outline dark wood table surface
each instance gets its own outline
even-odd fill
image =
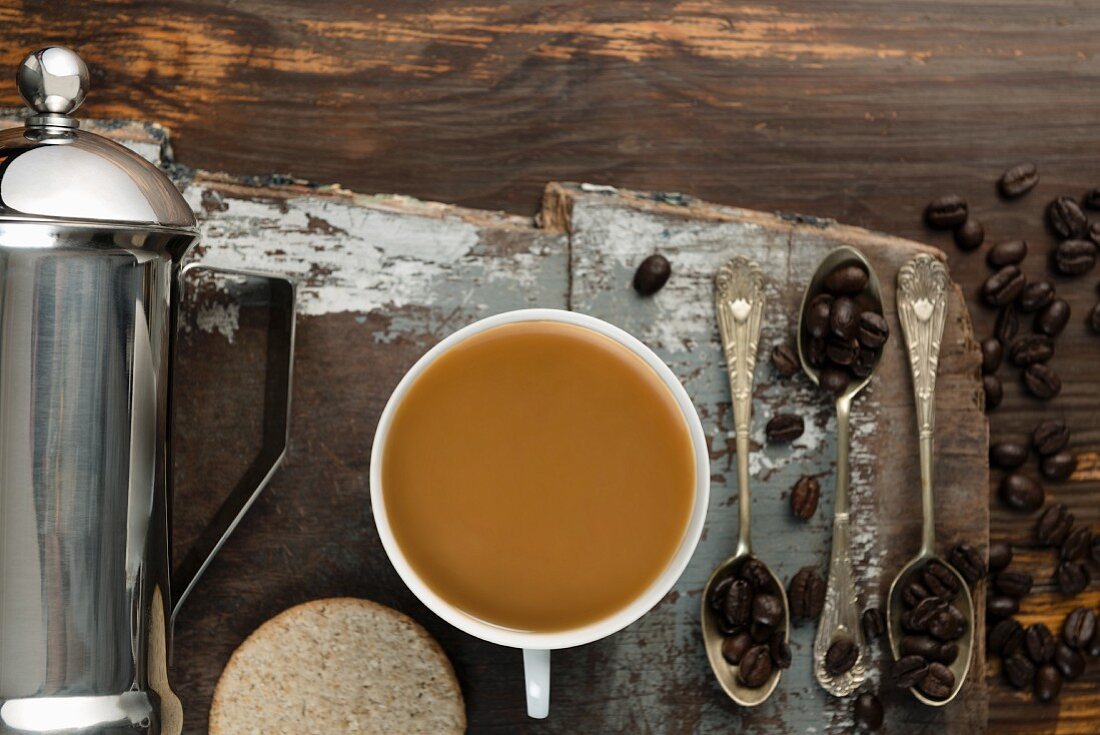
[[[992,439],[1024,434],[1043,417],[1065,418],[1082,463],[1070,482],[1049,484],[1048,497],[1067,503],[1080,521],[1100,532],[1100,378],[1096,371],[1100,337],[1089,333],[1084,318],[1097,300],[1096,272],[1072,280],[1051,276],[1046,257],[1053,242],[1040,221],[1047,200],[1100,185],[1100,5],[1040,0],[941,2],[786,0],[771,3],[675,2],[445,3],[438,0],[274,2],[237,1],[20,3],[0,1],[0,67],[13,70],[25,52],[48,41],[72,45],[90,62],[93,88],[86,115],[157,120],[173,128],[176,158],[192,167],[261,177],[277,172],[366,192],[381,191],[533,215],[545,181],[576,180],[654,190],[674,190],[741,206],[824,216],[942,246],[950,254],[953,277],[965,286],[978,336],[990,333],[993,317],[977,296],[988,273],[983,252],[965,254],[920,223],[921,208],[934,195],[954,191],[968,198],[990,241],[1024,237],[1033,245],[1027,275],[1052,279],[1074,312],[1053,363],[1066,384],[1059,399],[1044,404],[1027,397],[1006,367],[1005,403],[990,416]],[[1065,687],[1060,704],[1040,705],[1006,688],[991,666],[990,732],[1100,732],[1100,665],[1093,664],[1086,677]],[[991,538],[1014,541],[1023,566],[1036,574],[1038,592],[1024,603],[1021,619],[1057,625],[1075,605],[1100,603],[1099,585],[1068,601],[1049,583],[1054,558],[1031,541],[1034,518],[1014,514],[999,505],[991,486]],[[1043,183],[1024,200],[999,201],[992,184],[1005,166],[1026,159],[1039,163]],[[0,105],[17,106],[14,84],[1,86]]]

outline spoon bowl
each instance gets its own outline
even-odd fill
[[[904,566],[893,581],[889,590],[887,610],[887,628],[892,653],[895,661],[901,657],[901,640],[906,634],[902,622],[902,615],[905,609],[901,594],[911,583],[919,580],[929,563],[936,561],[951,571],[958,581],[960,592],[952,602],[963,614],[968,622],[967,629],[959,639],[953,641],[958,647],[958,655],[953,663],[948,666],[955,677],[955,683],[950,694],[945,699],[935,699],[928,697],[916,687],[911,687],[910,691],[917,700],[927,705],[937,707],[945,705],[955,698],[967,678],[972,656],[975,617],[972,596],[966,581],[956,569],[945,560],[931,554],[919,554]]]
[[[709,663],[722,689],[737,704],[746,707],[759,705],[770,697],[780,681],[782,670],[775,666],[766,684],[755,688],[746,686],[738,679],[739,667],[726,661],[721,651],[725,637],[721,632],[722,616],[713,603],[714,590],[724,580],[737,577],[742,566],[750,559],[760,559],[747,553],[731,557],[720,564],[711,575],[703,589],[701,618],[704,643]],[[781,582],[771,569],[764,564],[772,580],[772,588],[769,592],[779,597],[783,604],[784,616],[780,626],[775,629],[782,632],[785,640],[789,640],[789,609],[786,594]]]
[[[851,535],[848,492],[849,488],[850,409],[853,398],[868,385],[879,364],[881,352],[877,352],[865,378],[849,381],[844,389],[835,395],[837,418],[837,454],[836,487],[831,551],[824,607],[820,618],[813,649],[815,677],[821,686],[832,695],[840,697],[853,693],[868,678],[867,649],[859,619],[859,610],[851,558]],[[825,279],[838,268],[855,264],[867,272],[868,280],[863,291],[853,297],[862,310],[883,314],[880,283],[870,263],[858,250],[845,246],[831,251],[821,261],[805,291],[799,313],[798,338],[798,353],[803,370],[816,385],[821,385],[822,371],[811,363],[812,336],[809,331],[806,317],[809,305],[820,294],[826,292]],[[826,655],[833,643],[846,638],[857,646],[857,659],[848,670],[834,675],[826,667]]]

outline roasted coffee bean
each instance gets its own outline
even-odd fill
[[[825,583],[814,567],[803,567],[792,578],[789,587],[789,602],[791,614],[795,617],[806,620],[815,619],[820,616],[824,604],[825,592]]]
[[[1006,169],[998,181],[998,189],[1002,196],[1009,198],[1015,198],[1027,193],[1037,185],[1040,178],[1036,164],[1029,162],[1024,162]]]
[[[982,554],[970,544],[963,543],[954,547],[950,553],[948,560],[970,585],[974,585],[986,575],[986,565]]]
[[[1013,687],[1020,690],[1025,689],[1031,686],[1035,675],[1035,666],[1028,658],[1020,653],[1016,653],[1006,658],[1003,663],[1003,671],[1006,678]]]
[[[1037,281],[1028,283],[1021,293],[1018,300],[1018,307],[1021,312],[1032,313],[1044,308],[1053,301],[1055,294],[1054,286],[1048,281]]]
[[[931,596],[931,594],[924,585],[918,582],[912,582],[905,587],[902,592],[902,599],[904,604],[910,608],[914,607],[923,600]]]
[[[1088,224],[1087,217],[1075,200],[1069,197],[1061,196],[1049,203],[1047,210],[1047,221],[1051,229],[1063,239],[1079,237],[1086,232]]]
[[[990,459],[993,464],[1002,469],[1009,470],[1016,469],[1025,463],[1029,455],[1029,449],[1025,443],[1011,441],[1003,441],[993,444],[990,448]]]
[[[824,278],[823,285],[825,290],[836,296],[858,294],[864,290],[868,284],[869,277],[867,272],[861,264],[851,264],[836,268]]]
[[[932,699],[944,699],[950,695],[954,687],[956,679],[954,673],[944,665],[937,662],[929,663],[928,671],[918,685],[918,689],[928,697]]]
[[[922,635],[906,635],[901,638],[899,646],[901,657],[916,655],[930,661],[938,661],[945,663],[943,654],[952,652],[943,650],[946,648],[950,649],[954,644],[944,644],[931,637]],[[956,655],[958,646],[954,646]]]
[[[852,299],[842,295],[834,300],[830,314],[830,333],[834,336],[843,339],[850,339],[857,336],[860,319],[860,309]]]
[[[734,635],[744,630],[744,626],[734,625],[727,620],[723,614],[716,617],[716,626],[719,632],[723,636],[729,636]]]
[[[929,630],[929,626],[939,613],[946,609],[948,603],[943,599],[936,597],[927,597],[919,602],[913,609],[910,616],[910,626],[914,631],[921,632]]]
[[[861,379],[870,376],[877,361],[880,351],[866,348],[861,348],[858,356],[855,362],[849,368],[853,375]]]
[[[994,374],[1000,366],[1003,359],[1003,347],[1000,341],[995,338],[991,337],[982,341],[981,345],[982,361],[982,370],[983,374]]]
[[[959,592],[960,588],[959,580],[953,572],[942,564],[936,561],[927,563],[922,575],[924,585],[932,594],[945,600],[950,600]]]
[[[1095,211],[1100,211],[1100,188],[1094,188],[1087,191],[1084,196],[1082,202],[1085,208]]]
[[[1009,304],[1000,311],[995,322],[994,335],[1004,345],[1009,344],[1015,337],[1018,331],[1019,320],[1015,307]]]
[[[666,285],[671,273],[671,265],[665,256],[658,254],[653,254],[644,259],[637,269],[633,279],[633,286],[637,293],[643,296],[649,296],[654,294]]]
[[[1089,312],[1087,324],[1092,332],[1100,334],[1100,301]]]
[[[1062,383],[1060,378],[1050,366],[1044,363],[1029,365],[1024,372],[1024,383],[1032,395],[1042,400],[1049,400],[1057,396],[1062,388]]]
[[[1034,689],[1036,698],[1041,702],[1047,703],[1052,701],[1058,697],[1062,687],[1062,678],[1061,674],[1053,664],[1046,664],[1038,668],[1035,677],[1035,682]]]
[[[992,268],[999,269],[1007,265],[1017,265],[1022,262],[1028,253],[1029,246],[1025,240],[1014,240],[999,243],[991,248],[987,256],[987,262]]]
[[[782,602],[777,596],[769,594],[757,594],[753,601],[752,610],[753,620],[761,625],[770,626],[774,626],[778,624],[782,618],[784,613],[784,608]]]
[[[1006,618],[999,621],[988,631],[988,647],[992,652],[1006,657],[1020,650],[1023,644],[1024,634],[1021,624],[1013,618]]]
[[[1097,621],[1097,615],[1090,609],[1081,607],[1074,610],[1064,620],[1062,630],[1062,638],[1066,645],[1074,649],[1086,648],[1092,640],[1096,631]]]
[[[884,617],[880,609],[876,607],[870,607],[865,609],[861,617],[861,623],[865,637],[869,640],[873,640],[880,637],[886,633],[886,625]]]
[[[771,362],[776,373],[782,377],[790,377],[798,373],[801,369],[801,365],[796,351],[788,344],[784,343],[774,347],[771,356]]]
[[[771,638],[775,631],[774,626],[762,624],[754,621],[749,625],[749,634],[755,644],[767,643]]]
[[[1000,405],[1003,399],[1003,384],[999,377],[995,375],[983,375],[983,385],[985,409],[987,411],[995,409]]]
[[[1042,486],[1027,476],[1015,472],[1005,475],[1000,484],[1000,497],[1005,504],[1015,510],[1029,513],[1038,510],[1043,504],[1045,500],[1045,491]]]
[[[836,396],[841,395],[848,387],[850,380],[848,374],[842,370],[835,368],[826,368],[820,372],[819,380],[821,388],[830,394]]]
[[[1060,554],[1063,560],[1074,561],[1082,560],[1088,554],[1093,541],[1093,533],[1088,527],[1080,526],[1072,530],[1061,545]]]
[[[1029,659],[1036,664],[1044,664],[1050,661],[1054,655],[1057,641],[1047,626],[1041,622],[1028,626],[1025,631],[1024,646]]]
[[[1023,572],[1016,572],[1008,570],[997,573],[994,579],[994,585],[1001,594],[1016,598],[1020,598],[1030,593],[1033,585],[1033,579],[1031,575]]]
[[[1040,467],[1043,476],[1051,480],[1064,480],[1069,478],[1076,470],[1078,464],[1076,455],[1066,449],[1055,454],[1042,458]]]
[[[1053,341],[1048,337],[1041,335],[1026,335],[1015,338],[1012,343],[1009,352],[1011,361],[1020,368],[1035,364],[1048,362],[1053,356],[1054,352]]]
[[[1088,238],[1094,243],[1100,246],[1100,221],[1090,223],[1088,234]]]
[[[808,350],[808,361],[812,367],[823,368],[826,364],[826,339],[814,337],[809,341]]]
[[[753,646],[753,642],[750,636],[747,632],[741,632],[733,636],[723,639],[721,652],[724,659],[732,665],[738,665],[747,650]]]
[[[825,338],[829,333],[830,327],[829,322],[834,298],[828,294],[819,294],[810,301],[804,320],[808,331],[813,338]]]
[[[1036,315],[1033,322],[1033,327],[1036,331],[1051,337],[1056,337],[1063,331],[1069,320],[1071,312],[1068,302],[1063,299],[1055,299]]]
[[[875,694],[865,692],[858,695],[853,704],[853,717],[858,727],[868,731],[878,731],[884,723],[884,709],[882,703]]]
[[[838,638],[833,641],[826,652],[824,666],[827,673],[831,676],[838,676],[847,672],[855,665],[859,654],[859,648],[854,641],[849,638]]]
[[[1100,635],[1094,635],[1090,642],[1084,647],[1081,649],[1089,656],[1095,659],[1100,657]]]
[[[1003,307],[1015,301],[1027,284],[1027,279],[1017,266],[1009,265],[1003,267],[987,279],[982,286],[982,296],[986,303],[992,306]]]
[[[1067,506],[1062,503],[1055,503],[1046,507],[1039,519],[1036,526],[1036,537],[1040,542],[1050,546],[1061,546],[1068,536],[1075,520],[1073,514],[1069,512]]]
[[[766,424],[765,432],[768,443],[789,443],[801,437],[804,432],[804,419],[800,416],[789,414],[777,414]]]
[[[985,234],[983,225],[975,218],[970,217],[954,230],[953,238],[956,244],[961,250],[968,251],[974,250],[981,246],[984,241]]]
[[[769,650],[774,666],[780,669],[785,669],[789,668],[792,662],[792,653],[788,642],[782,631],[775,631],[771,637],[769,643]]]
[[[845,339],[838,338],[834,336],[828,340],[826,351],[826,358],[836,365],[845,366],[851,366],[856,362],[860,348],[860,344],[857,338]]]
[[[1013,554],[1010,544],[1002,542],[991,543],[989,550],[989,556],[988,565],[990,573],[995,573],[1001,571],[1012,562]]]
[[[723,608],[723,613],[727,621],[734,626],[746,626],[751,618],[753,592],[751,586],[746,580],[736,579],[729,586]]]
[[[1056,580],[1060,592],[1067,597],[1076,596],[1085,590],[1090,581],[1090,575],[1087,568],[1082,563],[1074,561],[1062,561],[1056,571]]]
[[[1069,647],[1063,642],[1058,642],[1053,659],[1053,662],[1063,676],[1065,680],[1072,681],[1080,677],[1084,672],[1086,666],[1086,662],[1083,654],[1079,651]]]
[[[964,223],[968,216],[968,206],[966,201],[955,195],[945,195],[934,200],[927,205],[924,211],[925,222],[934,229],[952,229]]]
[[[1019,612],[1019,602],[1016,598],[1002,595],[987,595],[987,615],[994,619],[1010,617]]]
[[[1032,444],[1041,456],[1047,456],[1058,452],[1065,448],[1069,442],[1070,434],[1064,422],[1056,420],[1046,420],[1037,425],[1032,434]]]
[[[773,668],[769,648],[765,645],[757,645],[747,650],[741,659],[738,669],[738,677],[743,685],[752,688],[763,686],[771,677]]]
[[[858,332],[858,337],[860,344],[867,348],[878,349],[888,340],[889,330],[886,320],[879,314],[869,311],[864,311],[860,316],[860,320]]]
[[[928,662],[920,655],[907,655],[896,660],[892,667],[892,675],[897,686],[906,689],[913,687],[925,676],[928,670]]]
[[[1054,263],[1057,270],[1064,275],[1081,275],[1090,271],[1096,264],[1096,244],[1090,240],[1076,239],[1064,240],[1054,249]]]
[[[755,558],[748,558],[740,567],[738,571],[738,576],[748,582],[753,588],[758,593],[762,592],[767,593],[772,591],[773,580],[767,568],[762,562]]]
[[[792,489],[790,500],[791,509],[793,514],[800,519],[807,520],[814,516],[820,499],[820,483],[815,477],[803,476],[796,483]]]
[[[934,637],[941,641],[953,641],[962,636],[967,630],[968,622],[964,614],[955,606],[950,604],[933,618],[928,625],[928,632]]]

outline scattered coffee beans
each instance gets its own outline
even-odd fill
[[[1055,454],[1044,457],[1041,461],[1041,472],[1046,479],[1055,480],[1064,480],[1069,478],[1073,474],[1077,467],[1077,459],[1076,455],[1066,449]]]
[[[975,250],[983,243],[985,235],[984,229],[980,222],[974,218],[970,217],[962,224],[954,230],[954,239],[958,247],[965,251]]]
[[[1068,615],[1063,624],[1062,633],[1062,639],[1070,648],[1077,649],[1086,648],[1092,640],[1096,631],[1097,621],[1097,615],[1089,608],[1077,608]]]
[[[1051,338],[1041,335],[1026,335],[1018,337],[1012,342],[1009,351],[1011,361],[1017,366],[1022,367],[1047,362],[1054,356],[1054,346]]]
[[[1035,678],[1035,695],[1038,700],[1045,703],[1052,701],[1058,697],[1062,687],[1062,676],[1056,667],[1052,664],[1047,663],[1040,667],[1036,673]]]
[[[1056,337],[1063,331],[1069,320],[1071,312],[1068,302],[1062,299],[1054,299],[1034,317],[1033,328],[1038,332],[1051,337]]]
[[[776,346],[771,353],[771,363],[777,374],[785,378],[793,376],[801,370],[801,365],[797,354],[794,348],[789,345],[784,343]]]
[[[990,306],[1004,307],[1016,300],[1027,284],[1027,279],[1017,266],[1009,265],[1003,267],[987,279],[982,287],[982,297]]]
[[[1088,527],[1082,526],[1077,526],[1066,537],[1061,546],[1060,551],[1061,558],[1068,561],[1078,561],[1084,559],[1089,552],[1093,541],[1093,533]]]
[[[636,292],[643,296],[649,296],[654,294],[666,285],[671,273],[671,265],[665,256],[658,254],[653,254],[644,259],[635,272],[633,286]]]
[[[1054,263],[1057,270],[1064,275],[1074,276],[1086,273],[1094,268],[1096,261],[1096,244],[1090,240],[1076,239],[1062,241],[1054,250]]]
[[[999,313],[995,323],[994,331],[994,335],[1003,345],[1007,345],[1014,339],[1018,332],[1019,320],[1015,309],[1011,304],[1003,308]]]
[[[1029,162],[1024,162],[1006,169],[998,181],[998,189],[1002,196],[1009,198],[1015,198],[1027,193],[1037,185],[1040,179],[1036,164]]]
[[[1048,281],[1043,280],[1028,283],[1020,294],[1017,302],[1019,310],[1024,313],[1031,313],[1041,310],[1051,303],[1055,296],[1054,286]]]
[[[862,626],[865,637],[869,640],[873,640],[880,637],[886,633],[886,625],[884,617],[880,609],[876,607],[870,607],[863,611],[861,619]]]
[[[1024,645],[1026,653],[1032,662],[1038,665],[1047,663],[1053,658],[1057,643],[1055,638],[1048,627],[1041,622],[1028,626],[1025,632]]]
[[[1003,663],[1003,671],[1007,680],[1014,688],[1022,690],[1031,686],[1035,676],[1035,668],[1033,663],[1020,652],[1007,657]]]
[[[788,593],[791,614],[798,619],[811,620],[819,617],[823,608],[825,596],[825,583],[814,567],[804,567],[795,574],[790,583]]]
[[[791,491],[790,502],[792,513],[800,519],[807,520],[813,517],[817,508],[820,496],[820,483],[815,477],[803,476],[796,483]]]
[[[1067,506],[1061,503],[1057,503],[1047,506],[1036,525],[1036,537],[1040,542],[1050,546],[1059,547],[1066,540],[1075,520],[1073,514],[1069,512]]]
[[[993,444],[990,448],[990,459],[993,464],[1002,469],[1012,470],[1024,465],[1029,455],[1028,446],[1020,442],[1008,441],[1002,441]]]
[[[986,411],[996,409],[1001,403],[1003,399],[1003,385],[999,377],[995,375],[983,375],[983,388],[985,400],[985,407]]]
[[[792,662],[792,654],[790,646],[786,639],[786,635],[781,631],[775,631],[772,635],[769,641],[769,651],[771,655],[773,664],[778,668],[783,669],[789,668]]]
[[[1041,363],[1028,366],[1024,373],[1024,382],[1031,394],[1042,400],[1049,400],[1057,396],[1062,388],[1062,382],[1058,375],[1049,365]]]
[[[1063,642],[1059,642],[1056,649],[1053,659],[1054,664],[1058,669],[1066,681],[1072,681],[1080,677],[1084,672],[1086,666],[1086,662],[1083,654],[1079,651],[1069,647]]]
[[[1022,262],[1028,253],[1029,247],[1025,240],[1003,241],[991,248],[987,256],[987,260],[990,266],[996,269],[1009,265],[1017,265]]]
[[[1079,237],[1087,231],[1088,223],[1087,217],[1075,200],[1070,197],[1061,196],[1049,203],[1047,210],[1047,221],[1052,231],[1060,237],[1066,239]]]
[[[765,428],[765,433],[769,443],[789,443],[801,437],[804,432],[804,421],[801,416],[780,413],[774,416],[767,424]]]
[[[1100,187],[1088,190],[1085,194],[1082,201],[1085,208],[1095,211],[1100,211]]]
[[[1067,446],[1070,436],[1068,429],[1062,421],[1052,420],[1046,420],[1037,425],[1032,434],[1032,444],[1040,455],[1045,456],[1059,452]]]
[[[867,731],[878,731],[884,723],[884,708],[878,697],[874,694],[865,692],[857,696],[853,704],[853,716],[857,725]]]
[[[1060,592],[1067,597],[1075,596],[1084,591],[1090,580],[1090,575],[1087,569],[1082,563],[1073,561],[1063,561],[1057,568],[1055,577]]]
[[[953,229],[964,223],[968,216],[968,206],[966,201],[956,195],[945,195],[934,200],[927,205],[924,212],[924,217],[927,224],[934,229]]]
[[[1016,598],[1002,595],[987,595],[987,613],[990,618],[996,619],[1010,617],[1019,612],[1019,602]]]
[[[997,622],[993,627],[989,629],[988,640],[989,649],[999,655],[1006,657],[1022,649],[1024,638],[1024,632],[1020,623],[1013,618],[1006,618]]]
[[[1010,545],[1003,542],[995,542],[990,545],[989,550],[989,558],[988,565],[990,573],[996,573],[1006,568],[1011,562],[1013,557],[1013,553]]]
[[[1043,505],[1045,498],[1045,492],[1041,485],[1025,475],[1014,472],[1005,476],[1000,483],[1000,496],[1004,503],[1014,510],[1030,513],[1036,511]]]
[[[1019,599],[1030,593],[1033,585],[1033,579],[1030,574],[1005,570],[997,574],[994,579],[994,584],[997,590],[1000,594]]]
[[[991,337],[982,341],[981,345],[982,361],[982,370],[983,374],[994,374],[1000,366],[1003,359],[1003,347],[1000,341],[995,338]]]

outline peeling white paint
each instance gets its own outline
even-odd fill
[[[195,317],[196,326],[202,331],[209,333],[220,333],[232,344],[239,326],[240,304],[232,303],[227,305],[219,304],[212,304],[199,309]]]

